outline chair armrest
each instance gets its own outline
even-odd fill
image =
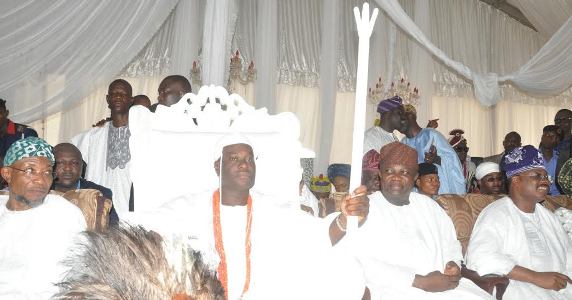
[[[509,283],[509,279],[505,276],[502,276],[494,274],[489,274],[481,276],[475,271],[468,269],[463,263],[462,267],[461,272],[462,277],[469,279],[477,285],[488,293],[492,295],[494,289],[496,286],[496,299],[501,300],[504,294]]]

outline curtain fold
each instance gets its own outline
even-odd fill
[[[139,0],[116,1],[111,0],[93,1],[86,0],[70,2],[71,1],[6,1],[2,3],[3,11],[0,17],[0,67],[3,71],[0,75],[0,93],[7,101],[13,120],[26,123],[46,117],[60,111],[70,109],[91,92],[101,86],[107,84],[139,53],[163,23],[177,3],[176,0],[157,1],[149,0]]]
[[[572,1],[568,0],[546,0],[542,1],[534,0],[507,0],[508,3],[518,8],[541,34],[547,39],[551,37],[572,14]]]
[[[319,87],[320,93],[320,112],[319,116],[320,122],[319,134],[320,138],[320,142],[317,146],[315,163],[318,170],[326,170],[330,163],[334,163],[329,160],[332,151],[335,151],[336,147],[333,147],[332,141],[334,133],[333,129],[335,112],[335,102],[338,84],[337,67],[339,43],[340,19],[340,0],[322,0],[323,8],[321,38],[320,73]],[[351,142],[346,145],[350,148]]]
[[[538,96],[552,96],[557,95],[569,88],[572,83],[572,38],[572,21],[567,21],[559,30],[540,50],[535,56],[516,73],[511,74],[500,77],[495,73],[489,72],[485,73],[473,70],[462,63],[452,59],[440,49],[435,46],[403,10],[397,0],[390,0],[384,1],[376,0],[376,2],[402,30],[424,47],[443,64],[451,68],[464,77],[473,81],[476,97],[483,105],[488,106],[496,104],[500,98],[499,80],[503,81],[510,80],[516,83],[520,89]],[[542,81],[544,76],[551,72],[551,77],[557,81],[548,84]],[[559,65],[554,64],[555,60],[561,61]],[[534,66],[533,70],[530,65]]]
[[[211,84],[225,86],[228,79],[228,74],[229,60],[231,53],[230,48],[235,29],[237,17],[237,8],[235,0],[210,0],[206,4],[204,19],[204,29],[202,45],[203,45],[202,62],[202,81],[203,85],[209,85]]]
[[[276,75],[278,56],[278,4],[277,0],[258,1],[256,27],[256,42],[254,59],[256,63],[257,73],[257,83],[255,89],[256,94],[255,99],[256,107],[266,107],[269,113],[276,113],[276,87],[277,79]]]

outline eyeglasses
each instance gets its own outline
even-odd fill
[[[469,151],[469,147],[456,147],[458,148],[454,148],[456,152],[467,152]]]
[[[9,166],[8,167],[10,168],[20,172],[24,173],[24,175],[27,179],[31,179],[35,177],[41,177],[45,179],[53,179],[53,173],[50,169],[50,171],[39,171],[35,169],[30,167],[25,169],[20,169],[15,167]]]
[[[568,117],[564,118],[555,118],[554,121],[555,124],[565,121],[568,121],[572,120],[572,117]]]
[[[553,178],[549,175],[534,174],[528,175],[519,174],[514,176],[527,177],[528,177],[536,181],[540,181],[544,180],[550,182],[551,185],[553,182]]]

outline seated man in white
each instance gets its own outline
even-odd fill
[[[43,140],[36,137],[28,137],[13,144],[8,150],[4,159],[4,166],[0,173],[9,185],[9,195],[0,197],[0,299],[47,299],[57,292],[56,284],[62,279],[66,269],[61,263],[72,245],[77,234],[86,228],[85,220],[80,210],[61,196],[48,195],[52,181],[54,158],[51,147]]]
[[[467,252],[467,267],[476,271],[481,275],[488,274],[505,275],[511,280],[502,299],[572,299],[572,289],[568,286],[570,282],[572,244],[555,215],[538,203],[543,200],[549,190],[550,180],[544,167],[542,155],[532,145],[512,149],[504,158],[504,166],[509,184],[509,195],[487,206],[480,214],[473,230]]]
[[[366,284],[370,291],[372,299],[493,299],[490,295],[471,282],[461,277],[460,265],[462,257],[460,244],[456,238],[455,230],[451,220],[444,211],[435,201],[426,196],[412,192],[418,169],[416,150],[400,142],[393,142],[383,147],[380,152],[380,172],[381,190],[370,195],[370,209],[365,223],[352,236],[339,242],[339,247],[344,247],[355,253],[363,268]]]
[[[322,220],[310,216],[298,209],[279,207],[268,197],[252,191],[256,175],[255,155],[249,141],[241,134],[232,134],[224,137],[219,141],[213,152],[214,169],[219,177],[219,189],[198,195],[191,195],[167,203],[154,212],[129,214],[125,216],[133,223],[139,223],[167,237],[175,233],[183,233],[196,237],[204,247],[201,251],[208,263],[214,264],[228,299],[357,299],[363,294],[363,285],[359,280],[353,284],[339,281],[344,275],[325,271],[334,261],[337,271],[342,263],[333,258],[329,260],[332,245],[345,235],[338,225],[344,227],[346,214],[360,215],[362,220],[367,213],[367,198],[363,197],[349,200],[345,214],[340,217],[341,221],[325,224]],[[365,194],[365,188],[360,188],[355,193]]]

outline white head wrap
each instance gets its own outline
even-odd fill
[[[484,162],[480,164],[479,164],[475,172],[475,179],[480,180],[485,176],[491,173],[497,172],[501,172],[498,164],[493,162]]]
[[[223,148],[230,145],[240,144],[244,144],[249,145],[253,149],[252,144],[246,136],[241,133],[237,132],[235,133],[231,133],[225,134],[222,138],[218,140],[215,146],[213,154],[213,161],[218,160],[222,155]],[[254,148],[253,151],[254,153]]]

